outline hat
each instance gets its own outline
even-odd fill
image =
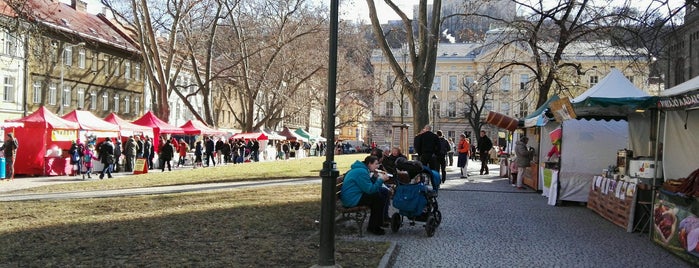
[[[12,137],[13,137],[13,133],[9,132],[11,133],[7,133],[7,136]]]

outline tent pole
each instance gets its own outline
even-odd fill
[[[660,110],[656,110],[656,125],[655,140],[653,141],[654,145],[654,163],[655,167],[652,181],[651,192],[652,197],[651,202],[651,212],[648,218],[649,224],[648,222],[649,230],[649,238],[652,242],[653,238],[653,227],[654,221],[653,217],[654,213],[652,211],[654,205],[656,200],[656,180],[658,177],[659,168],[658,167],[659,154],[658,150],[659,148],[659,144],[660,122],[661,114],[665,114]]]

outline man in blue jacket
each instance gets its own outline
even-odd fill
[[[369,155],[363,162],[357,161],[351,165],[350,171],[345,175],[341,191],[341,201],[345,207],[352,207],[360,205],[368,206],[371,211],[367,231],[376,235],[381,235],[385,234],[385,230],[381,228],[384,218],[383,212],[386,201],[386,197],[379,194],[379,189],[383,187],[383,183],[387,178],[386,173],[377,173],[376,171],[380,164],[379,159],[375,156]]]

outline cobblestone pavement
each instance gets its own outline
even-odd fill
[[[448,179],[439,191],[438,203],[443,219],[433,237],[427,237],[422,222],[416,222],[416,226],[403,225],[396,234],[388,230],[385,236],[366,235],[363,239],[395,242],[397,246],[389,267],[693,267],[650,241],[647,234],[629,233],[583,206],[547,206],[547,199],[532,190],[518,190],[510,185],[507,179],[497,177],[491,168],[491,175],[471,175],[472,182],[459,178],[458,172],[449,174]]]

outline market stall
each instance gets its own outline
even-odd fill
[[[148,111],[141,117],[132,122],[134,124],[148,127],[152,128],[153,134],[154,136],[153,141],[153,145],[156,152],[159,151],[159,137],[164,134],[183,134],[185,133],[183,129],[172,125],[160,119],[151,112],[153,111]],[[163,137],[166,138],[170,137]]]
[[[153,137],[153,129],[150,127],[138,125],[132,123],[126,120],[121,118],[114,113],[111,113],[103,119],[106,121],[115,124],[119,127],[119,132],[122,137],[137,136],[149,137]]]
[[[88,140],[87,137],[95,137],[99,138],[112,137],[119,137],[119,126],[101,119],[88,111],[75,110],[61,117],[62,118],[79,124],[79,128],[78,139],[84,141]]]
[[[650,128],[650,112],[640,110],[654,106],[654,99],[633,85],[620,71],[614,69],[597,84],[572,100],[570,106],[566,105],[566,101],[554,96],[546,107],[525,120],[525,127],[540,127],[540,136],[538,160],[541,164],[539,168],[541,189],[544,195],[550,197],[549,204],[553,205],[560,201],[588,202],[593,178],[604,170],[616,165],[617,152],[621,149],[635,150],[642,154],[648,151]],[[551,158],[549,153],[555,148],[559,150],[558,162]],[[553,139],[549,134],[560,128],[560,137]],[[575,115],[575,120],[564,115]]]
[[[45,176],[64,175],[69,174],[72,168],[70,164],[69,155],[62,153],[71,147],[71,142],[76,140],[79,127],[77,123],[63,119],[54,114],[42,106],[35,112],[21,119],[6,121],[9,122],[22,123],[25,127],[20,127],[12,126],[5,129],[5,132],[10,132],[14,133],[19,143],[15,165],[15,173],[24,175],[37,176],[43,175]]]
[[[699,95],[699,76],[698,76],[665,91],[661,92],[658,107],[664,115],[661,119],[662,137],[660,138],[658,159],[663,161],[657,163],[662,169],[657,171],[664,179],[663,187],[659,190],[653,204],[652,237],[654,242],[682,258],[698,266],[699,264],[699,171],[696,158],[699,147]]]
[[[203,135],[222,136],[227,134],[227,132],[211,128],[201,121],[193,119],[191,119],[179,127],[184,131],[184,135]]]

